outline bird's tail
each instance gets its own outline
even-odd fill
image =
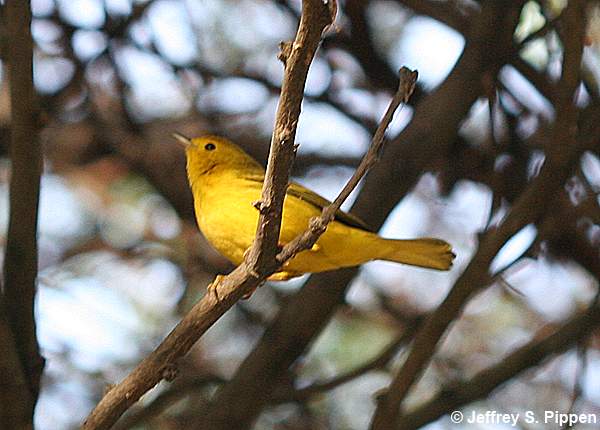
[[[427,238],[421,239],[407,240],[397,240],[385,239],[387,249],[380,258],[385,260],[392,261],[415,266],[440,270],[450,270],[455,255],[452,251],[451,245],[441,239]]]

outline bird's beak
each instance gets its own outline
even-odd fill
[[[179,133],[172,133],[172,136],[186,149],[192,145],[192,143],[191,139]]]

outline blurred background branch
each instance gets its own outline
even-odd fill
[[[38,135],[40,114],[33,82],[33,43],[31,33],[31,12],[27,2],[8,1],[4,7],[3,17],[6,33],[13,35],[6,49],[10,100],[10,154],[11,168],[9,192],[9,213],[4,250],[2,289],[0,293],[0,337],[3,346],[2,373],[0,384],[3,388],[0,401],[4,404],[0,407],[2,423],[15,428],[32,428],[34,408],[39,394],[43,362],[39,352],[34,315],[34,304],[38,259],[37,232],[39,195],[42,158]]]
[[[417,409],[403,415],[397,425],[402,429],[417,429],[438,418],[476,400],[489,396],[491,392],[520,373],[538,364],[543,360],[551,359],[557,354],[563,352],[587,337],[590,333],[600,322],[600,311],[596,300],[586,312],[572,318],[549,336],[545,336],[546,328],[541,329],[543,340],[534,339],[505,357],[497,364],[481,371],[469,380],[449,383],[436,397]]]

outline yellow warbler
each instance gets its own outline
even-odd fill
[[[263,167],[234,143],[224,138],[211,135],[190,139],[179,134],[173,134],[186,147],[187,173],[194,199],[195,212],[199,228],[210,243],[222,254],[236,265],[241,263],[255,236],[259,213],[252,203],[260,199],[264,175]],[[268,279],[275,280],[286,280],[307,273],[327,271],[344,267],[356,266],[371,260],[384,260],[440,270],[448,270],[451,266],[454,255],[449,244],[440,239],[426,238],[410,240],[399,240],[385,239],[369,231],[361,220],[340,210],[325,232],[311,249],[300,253],[286,263],[280,270]],[[327,200],[309,189],[292,182],[288,188],[284,203],[279,244],[284,245],[306,229],[310,218],[320,215],[322,208],[329,204]]]

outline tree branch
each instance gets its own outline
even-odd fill
[[[486,396],[504,383],[531,367],[538,365],[549,357],[566,351],[575,344],[589,336],[600,324],[600,306],[594,304],[586,312],[571,319],[551,335],[541,340],[536,334],[529,343],[515,350],[496,364],[481,371],[474,376],[470,380],[458,383],[446,388],[430,401],[401,417],[396,428],[404,430],[417,429],[431,422],[452,411]],[[546,332],[548,328],[543,328],[540,333]]]
[[[212,288],[215,294],[206,294],[191,310],[156,349],[147,357],[120,383],[107,393],[83,424],[83,429],[107,429],[142,395],[162,380],[174,377],[176,359],[187,353],[199,337],[238,300],[245,294],[252,291],[280,266],[276,258],[282,207],[295,150],[294,139],[308,68],[316,51],[323,31],[334,20],[336,2],[325,4],[317,0],[304,1],[300,25],[294,42],[282,45],[281,57],[285,64],[285,73],[272,141],[260,208],[260,215],[256,239],[245,261],[228,276],[217,278]]]
[[[346,372],[325,381],[313,383],[306,387],[294,390],[292,387],[283,387],[274,393],[274,403],[281,403],[293,401],[306,401],[316,394],[331,390],[371,371],[382,368],[388,364],[402,346],[407,344],[412,338],[422,320],[419,316],[407,322],[406,323],[402,332],[394,339],[377,355],[363,364]]]
[[[210,386],[224,383],[224,380],[214,375],[196,377],[190,380],[181,381],[180,384],[174,385],[167,390],[158,395],[152,402],[143,408],[135,411],[131,411],[120,420],[111,430],[128,430],[140,425],[159,415],[170,406],[190,394],[200,392]]]
[[[248,270],[252,274],[268,270],[276,262],[283,204],[296,150],[294,143],[296,130],[307,73],[321,38],[323,30],[332,23],[337,11],[337,2],[332,2],[328,4],[317,1],[304,1],[298,33],[294,42],[281,44],[280,60],[285,64],[285,74],[274,127],[261,199],[256,206],[260,213],[256,238],[244,262]]]
[[[285,246],[277,258],[280,262],[284,262],[294,257],[297,253],[310,248],[315,244],[319,236],[325,232],[328,223],[334,219],[336,213],[363,177],[378,160],[384,143],[385,132],[392,120],[395,112],[401,103],[406,103],[414,90],[418,74],[404,67],[399,70],[400,75],[399,87],[388,107],[373,137],[370,147],[356,170],[337,197],[332,203],[323,209],[320,217],[311,219],[308,229]]]
[[[444,301],[426,322],[415,338],[411,351],[405,363],[390,385],[387,394],[381,397],[372,422],[372,428],[376,430],[396,427],[401,404],[414,383],[419,377],[431,359],[439,341],[452,321],[457,318],[470,297],[489,280],[489,264],[506,241],[527,224],[534,222],[542,216],[548,207],[552,195],[565,181],[583,149],[576,143],[577,121],[577,111],[572,99],[579,81],[585,18],[584,1],[570,1],[564,22],[569,29],[570,40],[565,45],[565,52],[561,82],[562,96],[557,110],[558,116],[554,129],[554,140],[543,167],[539,175],[519,198],[507,216],[499,227],[490,231],[483,237],[477,253]]]
[[[22,373],[25,384],[11,384],[16,375],[2,373],[0,382],[16,389],[10,393],[2,392],[13,399],[1,411],[10,415],[14,405],[14,413],[27,413],[24,417],[3,417],[11,422],[15,419],[25,426],[32,427],[33,412],[38,395],[43,363],[37,343],[34,314],[35,281],[37,274],[37,227],[39,194],[42,159],[38,136],[39,109],[33,84],[33,44],[31,34],[31,12],[29,2],[10,0],[5,5],[5,23],[11,40],[7,48],[12,122],[10,152],[12,171],[10,185],[10,211],[4,261],[4,285],[2,293],[0,310],[12,333],[12,342],[3,345],[8,349],[15,348],[19,359],[20,369],[13,368],[12,372]],[[2,332],[7,330],[2,321]],[[11,336],[4,332],[6,341]]]
[[[432,0],[396,0],[396,2],[407,8],[411,9],[414,13],[427,16],[436,20],[461,33],[467,33],[469,23],[467,19],[469,14],[467,13],[463,13],[459,10],[454,2],[448,1],[443,2]]]
[[[0,345],[3,345],[3,349],[0,355],[0,418],[2,422],[7,428],[24,429],[32,429],[33,408],[35,403],[29,390],[29,385],[21,363],[21,360],[17,352],[15,338],[11,328],[6,318],[7,313],[4,307],[4,303],[0,299]]]

